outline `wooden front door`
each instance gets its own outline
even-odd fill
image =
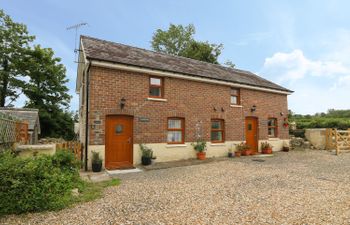
[[[105,138],[105,169],[116,169],[133,168],[133,117],[129,116],[112,115],[106,117]]]
[[[246,144],[250,146],[252,151],[258,152],[258,123],[257,118],[253,117],[246,117],[245,122]]]

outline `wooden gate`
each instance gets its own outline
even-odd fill
[[[326,129],[326,149],[330,150],[335,148],[337,156],[340,152],[341,151],[350,151],[350,129],[346,130],[328,129]]]
[[[77,141],[66,141],[68,142],[58,143],[56,145],[56,150],[60,149],[69,150],[73,152],[77,160],[82,160],[82,151],[83,147],[81,143]]]

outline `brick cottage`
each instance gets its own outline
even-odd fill
[[[139,144],[143,143],[152,148],[158,162],[195,158],[195,152],[191,144],[199,134],[207,143],[207,157],[218,157],[227,155],[228,149],[238,143],[246,141],[254,151],[259,151],[259,142],[268,141],[274,146],[273,151],[281,150],[284,141],[288,140],[288,127],[284,126],[288,113],[287,96],[293,92],[247,71],[229,68],[186,58],[164,54],[111,42],[85,36],[81,36],[79,62],[77,77],[76,89],[80,96],[80,141],[86,145],[84,156],[88,168],[91,163],[91,151],[99,152],[107,169],[123,168],[139,164],[141,158]]]

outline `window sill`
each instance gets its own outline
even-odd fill
[[[211,143],[210,146],[226,146],[225,143]]]
[[[277,137],[269,137],[268,140],[271,141],[276,141],[281,140]]]
[[[146,100],[153,101],[166,102],[167,102],[167,99],[161,98],[153,98],[149,97],[147,98],[146,99]]]
[[[244,106],[240,105],[232,105],[231,103],[230,107],[237,108],[242,108]]]
[[[166,148],[170,148],[183,147],[187,147],[187,144],[168,144],[167,143]]]

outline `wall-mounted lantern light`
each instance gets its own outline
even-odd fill
[[[223,107],[222,106],[221,110],[223,113],[225,111]]]
[[[122,109],[124,108],[126,103],[126,100],[123,96],[120,100],[119,105],[121,110]]]
[[[283,116],[285,114],[282,112],[280,112],[280,115]]]
[[[256,105],[253,105],[250,110],[252,111],[250,112],[255,112],[256,110]]]

